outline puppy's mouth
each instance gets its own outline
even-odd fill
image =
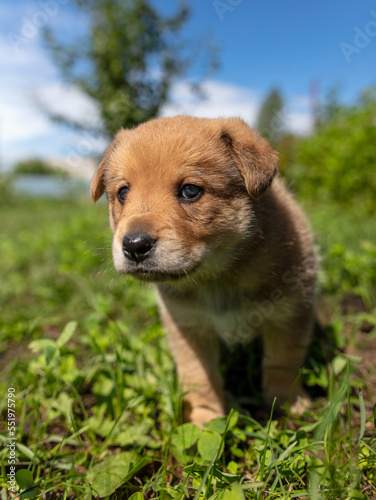
[[[138,268],[126,271],[128,272],[126,273],[137,279],[141,281],[151,282],[156,283],[160,283],[172,281],[176,281],[181,280],[185,278],[189,278],[192,274],[196,270],[198,266],[196,266],[188,270],[180,271],[168,271],[156,269],[151,270],[144,268]]]
[[[171,281],[177,281],[184,278],[188,277],[190,273],[186,272],[165,272],[161,271],[139,270],[134,270],[132,271],[128,271],[127,275],[128,274],[139,280],[144,281],[158,283],[166,282]]]

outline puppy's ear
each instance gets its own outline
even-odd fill
[[[110,167],[110,162],[111,158],[114,154],[119,145],[125,144],[128,139],[129,135],[132,134],[132,130],[120,129],[115,136],[113,140],[106,150],[103,158],[100,164],[95,172],[90,184],[90,194],[94,201],[95,202],[102,196],[106,189],[106,176],[107,172]]]
[[[112,155],[116,148],[118,140],[118,136],[123,132],[122,128],[117,134],[114,139],[111,143],[107,148],[105,152],[102,160],[100,164],[95,172],[90,184],[90,194],[95,203],[102,195],[105,191],[106,187],[106,173],[109,166],[109,161]]]
[[[251,197],[258,199],[270,185],[278,170],[277,166],[278,158],[278,154],[257,132],[252,130],[243,120],[236,118],[222,120],[221,138],[240,171],[245,183],[247,190]]]
[[[106,163],[105,159],[103,159],[95,172],[90,184],[90,194],[95,203],[101,197],[105,190],[105,179],[106,167]]]

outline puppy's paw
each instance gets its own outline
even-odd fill
[[[303,388],[299,385],[294,391],[289,393],[285,391],[270,391],[274,396],[270,395],[266,397],[266,401],[268,408],[273,404],[275,398],[275,410],[279,413],[288,413],[296,415],[301,415],[307,410],[311,407],[311,400],[310,398]]]
[[[291,414],[298,415],[302,415],[305,411],[309,410],[312,404],[312,402],[310,398],[307,393],[303,390],[301,390],[296,396],[294,402],[293,400],[290,406],[290,410]]]
[[[221,412],[217,411],[204,407],[196,407],[198,408],[193,408],[189,416],[188,420],[192,423],[202,428],[203,428],[204,423],[208,422],[219,417],[223,417],[225,415]]]

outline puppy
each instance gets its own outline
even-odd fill
[[[313,325],[313,305],[315,297],[316,266],[311,234],[304,215],[281,180],[277,177],[277,154],[268,143],[240,119],[203,119],[184,116],[151,120],[131,130],[120,130],[107,150],[91,182],[91,196],[96,202],[105,191],[108,197],[110,223],[114,233],[112,248],[114,266],[118,272],[128,274],[140,280],[157,284],[160,314],[169,336],[169,344],[176,360],[177,369],[185,395],[184,418],[199,425],[225,414],[223,385],[219,371],[219,341],[229,343],[248,342],[258,334],[263,338],[262,378],[265,398],[280,405],[289,400],[292,404],[304,393],[299,380],[299,371],[303,364]]]

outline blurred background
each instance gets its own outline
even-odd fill
[[[186,114],[202,117],[240,116],[269,140],[280,155],[279,170],[307,212],[313,229],[320,263],[318,314],[331,354],[336,354],[332,365],[313,353],[302,376],[306,385],[336,394],[348,394],[356,426],[372,413],[376,388],[376,5],[375,0],[332,0],[328,2],[263,0],[193,0],[184,3],[172,0],[3,0],[0,5],[0,273],[0,390],[14,387],[23,406],[18,411],[18,460],[41,477],[46,474],[45,491],[51,490],[49,476],[57,477],[64,468],[68,470],[73,493],[63,498],[89,498],[86,470],[95,476],[96,461],[108,447],[134,447],[137,457],[161,449],[154,470],[165,460],[166,437],[179,419],[180,402],[171,358],[166,346],[151,288],[114,273],[111,255],[111,237],[105,200],[95,206],[89,196],[88,183],[106,147],[119,127],[132,127],[152,117]],[[352,384],[345,392],[337,390],[332,377],[344,375]],[[335,470],[334,462],[352,454],[334,447],[328,470]],[[75,482],[74,468],[82,474],[84,496]],[[67,445],[61,446],[61,436],[69,436],[81,429]],[[242,375],[249,403],[250,378]],[[363,450],[359,464],[375,453]],[[335,442],[346,444],[342,427]],[[252,357],[237,366],[252,368]],[[144,488],[154,480],[151,467]],[[324,498],[351,498],[348,493]],[[0,405],[0,414],[6,407],[5,395]],[[352,471],[346,484],[353,486]],[[256,461],[247,468],[257,471]],[[64,492],[65,483],[55,486]],[[374,486],[375,473],[368,478]]]
[[[17,173],[16,186],[21,192],[62,195],[70,184],[66,178],[89,180],[100,156],[113,133],[121,127],[132,127],[149,118],[182,114],[211,117],[222,116],[240,116],[266,136],[281,153],[280,168],[297,189],[307,194],[326,196],[347,204],[357,194],[361,205],[370,208],[373,203],[374,176],[375,102],[376,6],[372,0],[358,4],[348,0],[313,6],[306,2],[252,2],[248,0],[173,1],[47,0],[39,2],[21,0],[17,2],[3,2],[0,8],[1,22],[0,54],[3,68],[0,84],[0,158],[1,173]],[[51,169],[60,173],[60,184],[45,179]],[[40,175],[29,179],[28,174]]]

